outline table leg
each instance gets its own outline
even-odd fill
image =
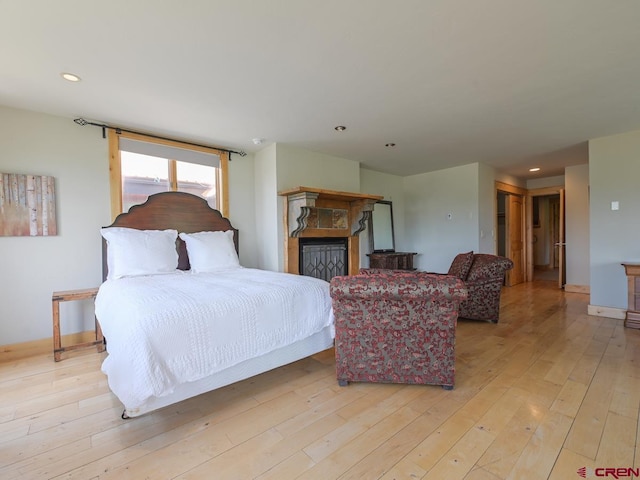
[[[61,359],[61,352],[62,344],[61,346],[60,325],[59,300],[52,300],[53,326],[53,337],[54,361],[59,362]]]

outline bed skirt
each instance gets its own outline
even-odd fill
[[[261,356],[247,360],[217,373],[194,382],[185,383],[177,386],[171,394],[161,397],[151,397],[143,405],[133,406],[126,406],[123,415],[130,417],[135,417],[181,401],[254,376],[299,360],[333,347],[333,341],[332,326],[328,326],[319,332],[309,337]]]

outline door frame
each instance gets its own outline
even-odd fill
[[[531,199],[526,188],[519,187],[495,180],[494,205],[494,232],[498,231],[497,218],[497,197],[499,192],[521,196],[523,200],[523,213],[522,211],[524,241],[523,250],[523,273],[525,282],[531,281],[533,274],[532,266],[533,262],[532,249],[532,212]],[[497,232],[494,236],[494,251],[498,252],[498,236]],[[508,244],[505,249],[505,253],[510,251]],[[531,257],[531,264],[528,262]]]
[[[533,281],[533,210],[532,205],[534,196],[560,195],[561,199],[560,208],[561,224],[560,228],[562,228],[564,213],[564,202],[562,201],[564,196],[564,185],[554,186],[527,190],[527,198],[526,221],[527,243],[527,267],[525,277],[527,282]],[[562,252],[560,271],[561,273],[564,262],[565,252]],[[564,236],[562,230],[560,242],[564,242]],[[562,284],[562,278],[559,278],[559,284]]]

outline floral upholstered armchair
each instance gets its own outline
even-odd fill
[[[463,280],[468,291],[468,298],[460,304],[459,315],[462,318],[489,321],[496,324],[499,320],[500,306],[500,296],[506,272],[512,268],[514,264],[509,258],[487,254],[476,254],[470,252],[458,254],[454,259],[447,275],[453,275]]]
[[[468,296],[463,281],[451,276],[441,276],[417,272],[397,272],[390,270],[364,271],[359,275],[333,277],[330,287],[336,328],[335,348],[337,377],[340,385],[345,385],[349,382],[431,384],[440,385],[447,389],[453,388],[455,377],[455,335],[459,304]]]

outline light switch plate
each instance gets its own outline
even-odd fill
[[[619,202],[617,201],[612,201],[611,204],[611,210],[615,211],[619,210]]]

